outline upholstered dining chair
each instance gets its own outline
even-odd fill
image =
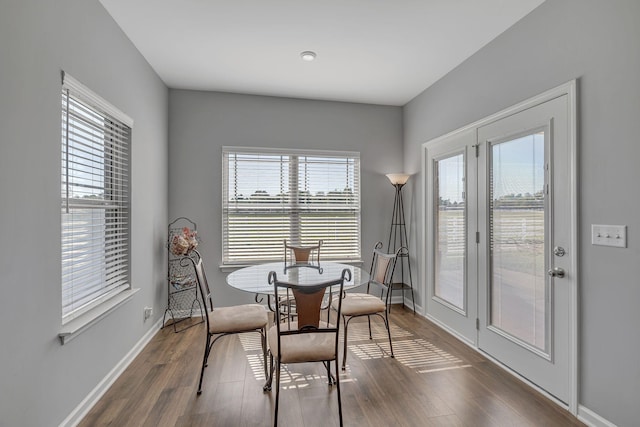
[[[320,268],[320,252],[323,241],[319,239],[318,244],[305,246],[290,245],[287,240],[284,240],[284,258],[285,268],[301,266],[310,266],[316,268]]]
[[[344,269],[340,278],[313,285],[298,285],[279,281],[276,272],[270,272],[268,277],[269,283],[274,285],[274,290],[276,294],[283,292],[294,297],[297,308],[297,318],[294,322],[290,316],[283,316],[281,312],[281,305],[277,305],[276,324],[269,329],[268,338],[271,367],[270,373],[265,390],[271,390],[274,371],[276,375],[276,399],[275,404],[274,427],[278,423],[281,365],[286,364],[309,362],[323,362],[326,368],[329,384],[336,386],[337,392],[340,426],[343,426],[338,366],[338,349],[341,305],[339,300],[335,307],[337,314],[332,322],[331,316],[332,310],[324,310],[327,314],[326,320],[321,320],[322,304],[326,292],[342,295],[344,282],[351,280],[351,273],[350,269]],[[331,373],[331,361],[335,362],[335,378]]]
[[[294,245],[290,245],[286,239],[284,241],[284,263],[285,269],[303,267],[310,267],[322,270],[320,264],[320,251],[323,241],[319,240],[317,245],[300,246]],[[284,314],[294,318],[296,317],[295,308],[295,301],[291,298],[279,294],[278,300],[278,304],[282,306]]]
[[[381,251],[383,243],[378,241],[374,248],[369,280],[366,293],[344,293],[342,298],[335,299],[332,303],[332,309],[337,310],[341,304],[341,314],[344,325],[344,338],[342,367],[345,371],[347,355],[347,338],[349,322],[355,318],[366,316],[368,321],[369,337],[372,340],[371,321],[371,316],[378,316],[383,320],[388,336],[391,357],[394,358],[389,319],[389,311],[391,303],[391,290],[396,261],[398,257],[407,253],[407,249],[403,247],[399,248],[395,253],[385,253]],[[372,285],[380,288],[380,296],[374,295],[370,293]]]
[[[255,332],[260,334],[262,347],[265,376],[268,376],[267,360],[266,331],[268,321],[267,310],[260,304],[249,304],[226,307],[214,308],[212,300],[212,296],[206,276],[202,259],[199,252],[194,250],[190,256],[183,259],[191,262],[194,268],[196,279],[203,302],[203,306],[206,311],[206,341],[197,394],[201,395],[204,371],[208,364],[208,360],[213,346],[219,339],[225,336],[242,333]]]

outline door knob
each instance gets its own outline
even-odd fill
[[[549,276],[554,277],[561,278],[565,277],[565,273],[564,269],[556,267],[548,271]]]

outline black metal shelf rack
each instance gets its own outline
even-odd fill
[[[189,219],[184,217],[180,217],[169,224],[168,229],[167,251],[168,253],[168,269],[167,282],[168,286],[167,295],[167,306],[163,318],[163,328],[166,326],[167,314],[169,315],[175,332],[180,332],[204,321],[202,306],[198,298],[199,292],[192,263],[188,258],[191,254],[181,255],[175,255],[171,250],[171,243],[175,235],[181,234],[184,227],[188,227],[192,230],[197,230],[197,225]],[[179,328],[180,323],[184,321],[192,318],[194,314],[198,314],[203,318],[198,322],[189,322],[187,326]]]

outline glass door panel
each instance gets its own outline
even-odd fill
[[[490,202],[489,222],[490,240],[490,325],[512,337],[548,354],[548,332],[550,316],[550,297],[546,271],[545,242],[546,238],[545,195],[546,186],[545,161],[545,134],[543,130],[490,145]]]
[[[478,246],[475,242],[477,231],[477,192],[476,129],[470,128],[439,137],[425,145],[425,188],[428,195],[425,199],[425,251],[426,311],[433,319],[445,325],[459,337],[471,345],[476,344],[478,331],[476,327],[478,310],[477,288],[474,275],[477,268],[477,250]]]
[[[445,302],[462,311],[466,311],[465,300],[466,266],[466,216],[465,187],[465,160],[463,152],[449,157],[435,161],[435,201],[437,208],[435,214],[435,268],[434,295]]]

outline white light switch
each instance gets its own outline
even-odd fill
[[[626,248],[626,225],[600,225],[592,224],[592,244],[597,245],[617,247]]]

